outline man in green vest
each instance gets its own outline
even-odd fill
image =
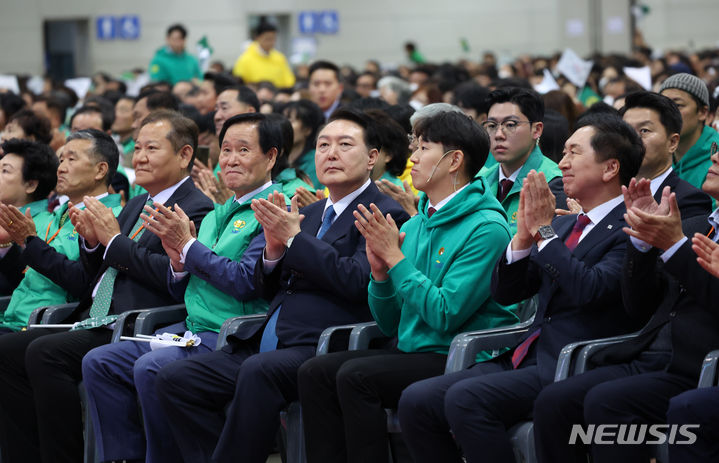
[[[519,194],[525,177],[533,169],[538,172],[543,172],[555,195],[560,194],[561,172],[556,163],[543,155],[539,147],[538,142],[543,130],[544,104],[540,96],[534,91],[521,88],[502,88],[491,92],[487,100],[488,118],[483,124],[490,137],[491,145],[491,152],[497,163],[480,171],[479,175],[484,176],[493,192],[507,213],[511,234],[516,233]]]
[[[79,131],[70,135],[60,154],[56,190],[61,195],[67,195],[75,206],[83,209],[83,196],[94,196],[118,215],[121,209],[120,195],[108,195],[109,182],[116,170],[119,157],[118,149],[110,136],[100,131],[91,129]],[[68,217],[68,202],[53,212],[42,212],[32,217],[32,210],[25,214],[15,207],[6,204],[0,205],[0,215],[10,217],[13,222],[9,230],[0,230],[0,241],[23,243],[28,236],[34,235],[46,242],[49,247],[71,260],[79,260],[78,235]],[[0,332],[18,331],[26,326],[31,312],[38,307],[61,304],[74,300],[81,295],[72,288],[60,287],[33,268],[28,267],[21,282],[13,292],[10,303],[2,318]],[[0,268],[6,269],[14,266],[21,271],[24,267],[23,253],[24,246],[15,244],[10,247],[0,249]],[[9,149],[8,153],[16,153],[22,147],[12,148],[12,141],[5,144]],[[51,263],[48,257],[46,264]]]
[[[705,125],[709,109],[709,94],[706,84],[698,77],[685,73],[680,73],[669,77],[660,85],[659,93],[673,100],[680,110],[682,117],[682,126],[678,148],[674,154],[674,161],[673,166],[680,178],[700,189],[712,164],[711,160],[712,148],[716,149],[719,144],[719,133],[709,126]]]
[[[89,352],[83,360],[83,378],[92,412],[100,460],[182,461],[182,457],[166,423],[165,415],[159,406],[155,389],[156,374],[163,365],[181,358],[214,350],[220,326],[226,318],[263,312],[267,311],[267,302],[257,297],[252,279],[255,264],[265,245],[262,229],[250,207],[252,199],[265,198],[272,192],[282,192],[281,185],[271,183],[271,171],[282,144],[281,127],[276,121],[260,113],[249,113],[234,116],[228,119],[219,135],[221,149],[219,162],[226,185],[235,195],[206,215],[197,236],[181,208],[172,211],[156,203],[158,212],[147,206],[146,228],[160,237],[171,261],[168,271],[169,290],[181,297],[183,290],[188,316],[184,322],[164,328],[163,332],[184,333],[187,329],[201,338],[201,345],[185,348],[173,346],[155,350],[148,343],[129,341],[98,347]]]

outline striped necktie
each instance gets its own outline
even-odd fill
[[[117,315],[108,315],[112,300],[115,282],[118,272],[116,268],[112,267],[108,267],[99,283],[97,291],[89,312],[89,318],[80,322],[73,327],[73,330],[78,329],[88,329],[107,325],[114,322],[117,318]],[[130,233],[133,241],[138,241],[144,232],[144,222],[141,217],[144,208],[141,210],[136,223]],[[152,200],[148,198],[145,205],[152,205]]]

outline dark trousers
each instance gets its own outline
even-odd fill
[[[404,389],[399,404],[399,416],[404,439],[415,462],[461,462],[461,452],[465,455],[468,462],[514,462],[514,456],[506,429],[530,416],[534,401],[545,383],[541,380],[535,362],[526,360],[526,365],[516,370],[512,369],[509,355],[504,355],[492,361],[481,363],[462,371],[418,382]],[[453,439],[450,430],[455,434]]]
[[[156,386],[157,372],[165,365],[179,359],[213,351],[218,335],[214,332],[198,332],[202,340],[199,346],[183,348],[175,346],[152,350],[149,343],[128,341],[101,346],[88,352],[82,361],[82,374],[87,396],[87,406],[91,413],[95,434],[97,458],[101,461],[132,459],[145,459],[147,463],[155,463],[163,461],[181,461],[179,451],[170,431],[167,427],[167,420],[157,399]],[[163,328],[157,332],[183,333],[186,328],[185,321]]]
[[[603,424],[659,424],[666,423],[666,415],[670,399],[679,394],[696,386],[696,378],[689,378],[661,371],[633,376],[606,382],[591,389],[585,398],[584,405],[585,423],[598,425]],[[649,461],[651,453],[648,445],[592,445],[593,463],[615,463]]]
[[[403,353],[396,349],[340,352],[316,357],[303,364],[298,373],[300,399],[305,430],[307,458],[309,462],[368,462],[379,463],[389,461],[385,408],[396,408],[402,391],[415,381],[442,374],[446,364],[446,355],[433,353]]]
[[[562,381],[551,384],[544,388],[535,402],[533,416],[536,454],[539,461],[548,463],[557,462],[586,462],[589,449],[580,442],[573,445],[568,445],[573,424],[584,425],[584,400],[589,391],[596,386],[602,383],[664,368],[669,359],[669,353],[656,354],[646,354],[640,359],[629,363],[600,367]]]
[[[5,463],[42,461],[76,463],[83,459],[82,417],[78,385],[81,379],[81,362],[84,355],[91,349],[110,341],[112,333],[110,329],[100,328],[91,330],[63,331],[48,329],[36,329],[0,336],[0,407],[5,428],[4,439],[2,443],[3,459]]]
[[[221,351],[198,355],[171,363],[160,370],[157,380],[158,397],[168,417],[168,424],[171,428],[186,462],[227,462],[264,463],[270,452],[279,427],[279,414],[289,403],[298,399],[297,388],[297,371],[302,363],[314,355],[316,346],[289,347],[257,354],[258,346],[254,343],[243,343],[232,353]]]
[[[699,424],[699,428],[692,428],[691,431],[695,433],[697,438],[696,442],[690,445],[669,445],[669,452],[671,463],[679,462],[706,463],[719,461],[719,387],[710,387],[690,390],[672,398],[670,402],[667,414],[667,423],[681,425],[690,424]]]

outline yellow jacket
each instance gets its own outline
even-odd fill
[[[277,88],[288,88],[293,86],[295,82],[295,76],[290,68],[284,55],[280,52],[274,49],[268,54],[261,50],[257,42],[253,42],[237,60],[233,68],[233,74],[241,78],[247,83],[257,83],[261,81],[267,81],[272,82]]]

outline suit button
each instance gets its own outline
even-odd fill
[[[546,323],[550,323],[551,321],[551,316],[547,316],[549,317],[545,317],[544,322]]]
[[[294,293],[293,292],[292,290],[288,290],[287,289],[286,294],[290,295]]]
[[[673,311],[669,313],[670,318],[671,317],[675,317],[676,315],[676,311]]]

